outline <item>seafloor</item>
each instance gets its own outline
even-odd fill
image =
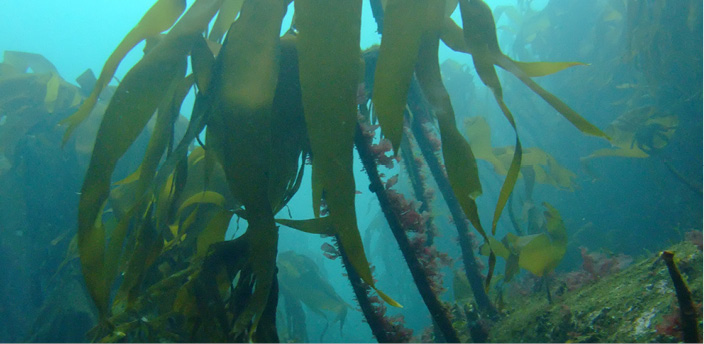
[[[650,256],[635,262],[623,270],[584,285],[571,291],[559,282],[554,283],[551,304],[544,293],[516,294],[505,301],[504,316],[490,327],[488,341],[494,342],[681,342],[681,333],[679,319],[679,308],[674,287],[666,266],[659,252],[653,252]],[[684,241],[672,246],[668,250],[675,252],[675,260],[692,293],[693,299],[698,311],[698,319],[701,330],[702,314],[702,248],[689,241]]]

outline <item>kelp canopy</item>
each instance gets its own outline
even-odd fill
[[[488,285],[497,255],[494,251],[507,249],[490,239],[520,173],[524,153],[518,134],[489,231],[483,228],[475,200],[482,191],[472,148],[457,128],[453,109],[441,77],[437,50],[442,42],[456,51],[470,54],[482,82],[489,87],[508,122],[516,129],[512,113],[506,105],[495,66],[508,70],[586,135],[609,137],[531,79],[580,64],[575,62],[516,62],[502,53],[497,42],[494,19],[488,6],[482,0],[405,0],[371,1],[382,37],[380,46],[362,54],[359,47],[362,0],[294,0],[295,20],[284,36],[279,35],[290,0],[196,0],[188,9],[185,0],[158,0],[109,57],[92,91],[77,112],[62,122],[69,126],[64,141],[86,119],[126,53],[143,40],[147,40],[146,54],[122,79],[104,113],[79,198],[77,243],[85,283],[99,314],[99,324],[92,332],[92,340],[152,340],[156,338],[198,341],[278,341],[275,319],[278,299],[277,262],[278,226],[275,216],[299,190],[307,158],[311,161],[313,219],[283,220],[278,222],[310,233],[334,236],[353,285],[376,288],[358,229],[352,163],[355,144],[364,160],[370,156],[363,147],[376,119],[396,155],[409,135],[404,133],[404,123],[421,121],[422,113],[408,107],[409,94],[420,90],[432,109],[424,119],[439,128],[444,169],[432,175],[449,186],[443,197],[458,208],[456,224],[467,219],[488,243],[489,266]],[[555,267],[564,252],[564,237],[553,243],[554,237],[565,230],[556,210],[548,205],[549,232],[530,242],[513,237],[513,246],[547,262],[539,267],[521,260],[520,265],[543,273]],[[447,319],[448,310],[437,299],[429,279],[430,270],[422,268],[404,233],[397,239],[425,301],[444,337],[452,342],[458,338]],[[156,123],[140,166],[125,180],[113,180],[115,166],[153,117]],[[176,136],[173,128],[185,96],[193,86],[198,91],[185,135]],[[478,302],[484,289],[476,285],[478,273],[469,243],[464,265]],[[373,157],[364,165],[383,208],[387,191],[381,186]],[[248,221],[247,231],[235,239],[225,241],[225,233],[234,214]],[[374,330],[375,321],[364,311],[377,339],[401,340],[389,335],[394,329]],[[459,6],[462,28],[448,16]],[[378,289],[377,294],[391,306],[402,306]],[[354,289],[363,311],[366,289]],[[337,301],[334,309],[342,320],[347,306]],[[289,264],[282,267],[286,276],[296,275]],[[148,334],[143,338],[144,316],[149,317]],[[387,221],[393,223],[393,210],[386,206]],[[491,314],[490,303],[479,307]],[[401,229],[401,234],[408,223],[396,221]],[[190,149],[196,139],[202,147]],[[192,74],[185,75],[190,61]]]

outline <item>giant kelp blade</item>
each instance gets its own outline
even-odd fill
[[[272,123],[272,145],[277,148],[272,151],[272,155],[270,171],[269,196],[273,212],[276,213],[284,207],[297,191],[302,179],[305,155],[308,151],[308,139],[306,133],[306,125],[301,96],[296,40],[294,35],[288,34],[281,37],[280,52],[280,66],[277,86],[273,102]]]
[[[144,128],[174,80],[182,77],[185,70],[186,56],[197,37],[214,13],[207,17],[207,11],[201,11],[208,1],[197,1],[178,25],[182,27],[176,34],[174,29],[165,39],[129,71],[116,91],[106,111],[97,135],[91,159],[82,188],[79,204],[78,227],[78,243],[82,267],[91,296],[101,312],[101,317],[106,316],[108,300],[104,276],[105,232],[99,217],[109,193],[111,176],[117,162]],[[99,275],[100,279],[90,277]]]
[[[375,111],[381,126],[382,134],[391,141],[395,155],[398,151],[403,133],[403,116],[414,67],[416,63],[422,33],[425,28],[426,18],[427,2],[422,0],[389,0],[384,12],[384,28],[375,73],[372,99]]]
[[[101,206],[108,196],[111,176],[117,162],[140,133],[153,113],[169,85],[179,73],[185,71],[185,55],[188,49],[181,41],[172,46],[166,45],[159,50],[154,51],[134,67],[123,80],[106,111],[105,116],[98,132],[92,156],[83,185],[79,205],[79,221],[78,240],[82,263],[85,269],[89,256],[103,256],[99,254],[86,252],[97,250],[104,251],[104,239],[98,242],[97,238],[105,235],[90,234],[99,231],[103,231],[103,227],[96,223]],[[99,289],[103,286],[89,285],[89,290],[94,288]],[[93,300],[97,302],[106,302],[107,300]],[[164,63],[169,65],[163,69]]]
[[[158,108],[155,126],[146,149],[143,160],[138,169],[139,173],[139,178],[137,182],[137,197],[141,196],[147,190],[153,179],[162,157],[173,135],[173,125],[179,115],[179,110],[184,99],[193,84],[193,78],[176,78],[169,87],[166,95],[163,99]]]
[[[33,73],[54,73],[58,74],[58,70],[56,68],[50,61],[43,56],[39,54],[15,51],[5,51],[3,55],[3,63],[11,65],[21,72],[27,72],[27,69],[31,69]]]
[[[540,96],[581,131],[587,134],[607,138],[609,137],[599,129],[590,123],[558,98],[541,87],[529,78],[551,74],[570,67],[584,64],[579,62],[522,62],[514,61],[504,55],[498,50],[492,52],[489,48],[491,54],[489,58],[491,62],[512,73],[532,90]],[[466,40],[462,39],[463,28],[461,28],[450,18],[446,18],[442,31],[441,38],[448,47],[455,51],[468,53],[473,55],[477,54],[478,46],[470,46]],[[487,70],[488,68],[485,63],[481,68]],[[460,1],[460,8],[462,8],[464,1]],[[469,15],[467,20],[471,20]],[[475,27],[471,25],[467,28]],[[475,35],[474,36],[481,37],[481,35]],[[491,45],[486,45],[487,49]]]
[[[454,112],[449,95],[442,81],[438,57],[439,41],[444,19],[442,1],[435,1],[430,3],[430,9],[426,23],[426,30],[421,41],[418,62],[415,67],[416,75],[423,92],[430,103],[434,107],[440,130],[442,148],[444,160],[449,182],[458,201],[466,216],[478,232],[488,241],[488,237],[480,221],[475,200],[481,193],[481,189],[476,162],[470,146],[459,132],[456,125]],[[486,285],[489,285],[494,268],[495,256],[491,251],[489,270],[487,276]]]
[[[322,187],[338,237],[352,265],[366,283],[373,287],[374,283],[357,226],[354,201],[355,195],[355,185],[352,166],[355,126],[357,122],[356,96],[361,65],[359,45],[362,1],[295,0],[296,24],[299,31],[297,44],[303,105],[313,158],[313,183],[319,183]]]
[[[498,60],[497,64],[513,74],[527,86],[542,98],[569,121],[578,129],[582,132],[586,134],[607,139],[609,141],[609,136],[585,119],[556,96],[544,89],[534,81],[519,68],[509,59],[504,57],[504,58]]]
[[[481,194],[482,190],[475,158],[471,148],[458,131],[456,125],[454,113],[448,94],[442,82],[438,60],[438,39],[433,37],[426,37],[422,43],[419,56],[419,61],[416,67],[416,73],[420,85],[429,102],[435,107],[435,114],[438,120],[442,146],[443,157],[449,180],[455,194],[467,217],[475,224],[479,223],[478,216],[474,219],[476,204],[472,205],[475,198]],[[477,229],[482,236],[486,237],[482,227],[478,225]]]
[[[251,249],[251,255],[245,256],[251,269],[251,277],[254,288],[243,280],[238,281],[234,293],[247,293],[247,301],[243,303],[233,319],[233,332],[255,334],[275,283],[275,264],[278,233],[269,198],[270,166],[273,148],[271,139],[273,102],[278,78],[281,22],[285,11],[283,0],[246,0],[242,6],[239,18],[231,25],[224,44],[216,60],[211,89],[214,98],[209,110],[207,141],[208,152],[212,151],[223,167],[232,195],[243,204],[249,225],[244,238]]]
[[[507,235],[508,240],[514,248],[518,250],[519,254],[519,265],[537,276],[541,276],[553,270],[561,261],[566,251],[567,243],[567,237],[566,228],[558,211],[545,201],[542,205],[547,209],[544,213],[546,222],[547,232],[533,235],[523,236]]]
[[[121,61],[134,47],[143,40],[149,37],[155,36],[171,27],[182,14],[186,6],[186,0],[158,0],[147,12],[133,29],[128,33],[108,59],[104,65],[94,89],[76,113],[63,120],[60,124],[69,125],[63,139],[64,144],[70,137],[72,133],[90,114],[102,90],[108,85]]]
[[[248,1],[244,3],[241,16],[231,27],[226,40],[216,62],[212,89],[215,97],[211,105],[208,129],[207,143],[221,163],[228,179],[232,194],[244,205],[247,212],[253,217],[262,212],[272,212],[267,191],[272,150],[271,143],[271,123],[273,102],[278,76],[279,31],[283,14],[283,4],[276,0],[264,2]]]
[[[335,290],[321,274],[319,269],[315,262],[309,257],[295,253],[291,251],[281,253],[278,260],[280,285],[282,289],[288,296],[299,300],[306,304],[312,311],[326,318],[324,311],[330,311],[336,314],[334,321],[340,320],[342,325],[346,316],[347,310],[350,306],[339,296]]]
[[[207,44],[205,39],[201,37],[195,43],[191,53],[191,63],[193,71],[193,75],[195,75],[195,83],[200,93],[206,94],[212,78],[213,68],[215,63],[215,59]]]
[[[304,220],[282,219],[276,219],[276,222],[282,225],[300,230],[300,231],[312,234],[316,234],[335,235],[335,228],[331,219],[328,215],[327,217],[321,217]]]
[[[208,36],[208,40],[215,42],[220,42],[234,20],[237,16],[245,0],[224,0],[214,23]]]
[[[497,96],[495,92],[496,99],[502,111],[513,127],[516,134],[516,142],[514,154],[508,169],[505,180],[500,190],[499,196],[492,221],[492,235],[494,235],[496,231],[496,227],[501,214],[514,188],[520,173],[522,156],[522,148],[513,117],[510,111],[501,97]]]
[[[513,63],[529,77],[538,77],[553,74],[568,68],[581,65],[583,66],[588,64],[580,62],[541,62],[543,61],[535,62],[527,62],[513,61]]]
[[[463,23],[463,29],[465,41],[472,53],[474,64],[478,74],[483,83],[491,89],[497,103],[516,133],[516,142],[514,156],[507,172],[507,176],[501,188],[492,223],[492,234],[495,234],[498,221],[518,178],[521,164],[522,150],[514,118],[503,100],[502,88],[494,67],[495,55],[501,55],[496,38],[495,27],[490,8],[483,2],[476,0],[471,1],[461,0],[460,7]]]
[[[210,220],[207,225],[198,236],[197,241],[197,250],[196,257],[204,257],[206,254],[211,244],[222,241],[224,240],[229,224],[234,213],[231,211],[223,209],[216,213]]]

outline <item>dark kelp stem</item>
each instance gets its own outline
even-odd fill
[[[384,330],[383,321],[380,316],[375,310],[369,299],[369,286],[365,284],[350,263],[348,258],[341,245],[336,245],[340,253],[341,258],[355,295],[362,312],[375,338],[381,343],[387,343],[392,342],[386,331]]]
[[[410,179],[415,199],[422,203],[417,212],[422,213],[430,210],[430,201],[426,195],[427,190],[421,172],[419,163],[415,161],[410,138],[411,134],[407,130],[402,138],[400,150],[402,162],[405,166]],[[433,219],[431,215],[426,222],[426,246],[432,246],[434,241],[434,236],[435,234],[432,225]]]
[[[411,126],[411,130],[426,162],[447,204],[458,232],[458,236],[465,268],[465,272],[473,292],[478,307],[484,314],[492,316],[499,313],[489,299],[484,289],[483,280],[472,249],[472,240],[470,236],[469,225],[449,183],[448,179],[438,159],[428,136],[423,127],[423,123],[430,121],[432,117],[428,105],[415,78],[411,84],[408,97],[408,105],[414,114]],[[370,50],[364,53],[365,67],[365,83],[368,87],[374,84],[374,73],[379,50]],[[367,88],[368,95],[373,91]]]
[[[358,124],[355,136],[355,144],[367,174],[370,180],[370,190],[376,194],[382,210],[403,255],[409,267],[411,274],[423,300],[430,312],[432,318],[447,342],[460,342],[459,337],[450,320],[448,311],[433,291],[430,281],[412,247],[401,223],[400,216],[393,207],[379,176],[374,156],[371,150],[371,140],[364,135]]]
[[[490,316],[498,313],[486,294],[480,272],[472,248],[472,240],[470,235],[468,222],[451,187],[448,179],[436,155],[427,133],[423,127],[423,123],[430,122],[432,117],[429,112],[428,106],[424,99],[418,83],[414,80],[411,84],[408,99],[408,104],[414,115],[411,125],[411,129],[427,164],[449,209],[457,230],[466,275],[473,292],[477,305],[482,312]]]
[[[683,335],[683,341],[686,343],[702,342],[702,335],[699,329],[697,318],[697,313],[692,298],[691,293],[678,268],[674,261],[674,252],[670,251],[664,251],[661,256],[665,262],[674,285],[680,310],[680,318]]]

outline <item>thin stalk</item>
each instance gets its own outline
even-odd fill
[[[664,251],[661,256],[665,262],[674,285],[680,310],[680,320],[683,336],[682,338],[685,343],[702,343],[702,335],[700,331],[700,327],[698,323],[696,307],[694,305],[691,293],[678,268],[674,261],[674,253],[670,251]]]
[[[383,320],[379,314],[375,310],[369,299],[369,286],[364,283],[352,266],[346,254],[341,245],[336,245],[340,253],[341,258],[359,305],[365,318],[371,329],[372,333],[379,343],[388,343],[393,341],[384,329]],[[338,243],[339,241],[337,237],[335,239]]]
[[[447,342],[459,342],[459,336],[451,323],[448,311],[439,299],[431,287],[431,283],[421,263],[415,253],[406,234],[406,230],[401,223],[400,215],[395,210],[380,178],[374,156],[371,150],[371,140],[363,135],[361,128],[357,125],[355,137],[355,143],[366,172],[370,180],[370,190],[376,194],[382,210],[409,268],[414,281],[424,302],[437,326]]]
[[[414,116],[411,122],[411,129],[415,137],[416,141],[427,164],[449,209],[457,230],[466,275],[472,290],[477,305],[482,312],[491,316],[499,313],[489,299],[484,288],[481,274],[472,249],[472,240],[470,236],[468,221],[455,196],[448,179],[436,155],[427,133],[423,128],[423,123],[430,122],[432,118],[427,104],[416,80],[414,79],[409,90],[408,103]]]
[[[411,136],[410,132],[405,132],[402,138],[400,150],[402,159],[410,179],[414,195],[416,199],[422,203],[417,212],[422,213],[430,210],[430,201],[426,196],[426,186],[422,179],[420,168],[413,155],[413,150],[409,136]],[[432,229],[432,224],[433,218],[429,217],[426,223],[426,246],[432,246],[434,242],[434,232]]]

